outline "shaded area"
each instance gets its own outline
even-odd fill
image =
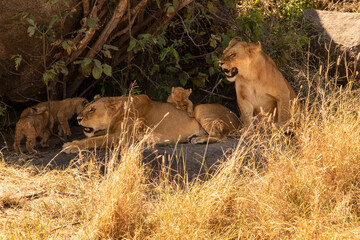
[[[175,146],[167,145],[157,145],[152,148],[148,148],[144,149],[143,154],[144,163],[148,163],[156,172],[166,168],[171,167],[171,174],[179,174],[187,177],[191,179],[197,176],[203,176],[214,171],[217,165],[233,153],[239,143],[238,139],[228,139],[228,141],[210,144],[200,144],[196,145],[192,144],[179,144]],[[80,159],[87,159],[92,158],[105,163],[105,159],[111,157],[112,151],[99,150],[93,151],[85,151],[80,154],[67,154],[61,152],[62,142],[53,135],[49,141],[50,148],[40,148],[37,143],[39,153],[34,155],[30,154],[15,154],[12,149],[13,137],[12,133],[7,131],[4,136],[9,149],[3,150],[4,158],[6,162],[19,165],[34,165],[40,168],[47,166],[51,169],[66,169],[72,162],[76,163]],[[70,140],[74,140],[84,138],[81,127],[72,127],[72,136]],[[21,145],[22,152],[26,152],[24,139]],[[246,143],[241,143],[240,147],[246,147]],[[2,140],[1,146],[4,147],[4,141]],[[72,168],[78,165],[73,163]]]

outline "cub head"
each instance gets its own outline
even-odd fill
[[[73,98],[74,100],[73,104],[76,106],[76,114],[78,114],[82,112],[85,107],[89,102],[84,98],[80,98],[81,97],[77,98]]]
[[[169,97],[168,96],[167,102],[173,104],[178,108],[182,110],[186,110],[188,103],[189,97],[192,92],[192,89],[185,89],[181,87],[172,87],[172,91]]]
[[[35,104],[35,106],[27,108],[21,113],[20,118],[22,118],[24,117],[37,115],[48,114],[48,106],[36,106]]]
[[[122,98],[116,100],[113,98],[103,97],[105,98],[97,98],[88,104],[84,108],[77,118],[79,125],[83,126],[84,130],[84,134],[88,137],[93,137],[93,136],[106,133],[107,130],[111,128],[112,120],[114,117],[120,114],[121,109],[127,99],[127,96],[122,102]]]
[[[233,38],[229,43],[228,47],[224,51],[219,63],[227,78],[231,82],[235,81],[237,76],[245,76],[250,69],[249,66],[252,61],[255,57],[256,53],[258,53],[261,49],[261,45],[259,41],[258,44],[244,42],[239,40],[238,38]]]

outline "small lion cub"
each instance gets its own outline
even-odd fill
[[[34,148],[36,144],[36,138],[41,136],[41,146],[44,147],[48,146],[47,142],[51,135],[50,128],[49,130],[49,125],[53,124],[53,119],[51,118],[49,119],[49,114],[48,107],[44,106],[34,107],[33,106],[31,114],[20,118],[16,124],[15,132],[14,145],[14,149],[16,153],[21,152],[20,147],[21,140],[26,136],[26,148],[29,153],[38,153]]]
[[[177,109],[187,111],[189,117],[194,117],[193,107],[193,103],[189,100],[189,97],[192,92],[192,89],[185,89],[181,87],[172,87],[172,90],[170,95],[167,100],[167,102],[173,104]]]

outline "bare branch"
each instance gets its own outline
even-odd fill
[[[86,56],[86,57],[93,58],[101,49],[103,45],[107,40],[109,36],[116,27],[126,11],[128,2],[127,0],[120,0],[116,8],[112,17],[104,29],[101,33],[101,34],[97,39],[97,40],[90,50]]]
[[[84,16],[88,16],[89,12],[89,0],[82,0],[83,10],[83,12]]]

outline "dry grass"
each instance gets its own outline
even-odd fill
[[[281,129],[275,130],[270,134],[255,134],[250,137],[241,138],[237,149],[207,181],[196,179],[192,182],[171,180],[166,172],[155,178],[150,178],[150,169],[141,162],[141,153],[144,143],[133,143],[114,150],[121,157],[110,157],[105,165],[105,172],[100,171],[101,164],[93,158],[82,159],[77,163],[79,167],[62,170],[39,170],[29,167],[19,168],[0,161],[0,237],[6,239],[101,239],[105,238],[114,239],[126,238],[131,239],[295,239],[356,239],[360,234],[360,145],[360,107],[354,92],[327,87],[318,89],[316,97],[293,117],[298,123],[294,138],[285,137]],[[259,153],[266,162],[264,168],[255,168],[256,157]],[[243,148],[242,141],[253,142],[253,146]]]
[[[302,93],[305,97],[302,108],[293,114],[294,132],[295,137],[286,137],[282,129],[253,133],[249,136],[242,136],[236,149],[207,181],[196,179],[191,182],[179,178],[175,181],[166,170],[155,178],[151,173],[151,169],[141,161],[141,153],[147,141],[135,143],[123,140],[103,164],[93,157],[84,157],[65,170],[40,170],[30,166],[18,167],[0,160],[0,239],[229,239],[359,239],[360,228],[360,113],[359,93],[333,86],[337,79],[330,79],[326,66],[311,74],[307,65],[302,71],[308,73],[298,77],[303,83]],[[244,142],[253,144],[244,148]],[[353,76],[348,76],[349,82],[353,81]],[[260,160],[262,168],[258,167]]]

